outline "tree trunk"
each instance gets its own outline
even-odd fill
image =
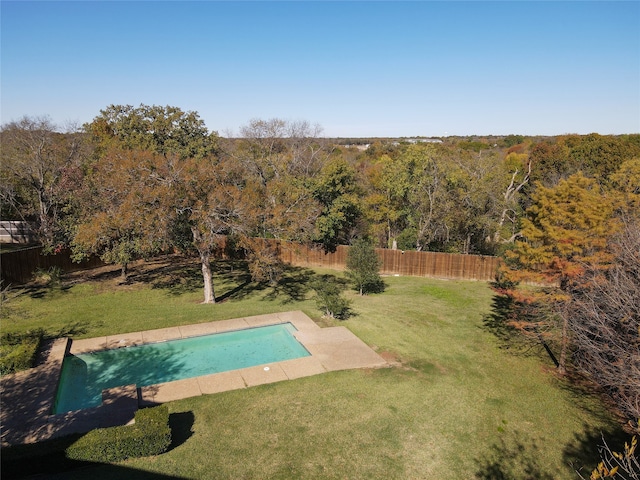
[[[558,364],[558,372],[561,376],[566,374],[566,361],[568,345],[568,316],[566,312],[564,312],[562,321],[563,323],[562,328],[561,343],[561,347],[559,359]]]
[[[202,271],[204,283],[204,299],[203,303],[216,303],[211,269],[210,262],[210,256],[208,252],[201,252],[200,254]]]

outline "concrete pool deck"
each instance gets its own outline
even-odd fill
[[[345,327],[321,328],[300,310],[198,324],[80,340],[59,339],[53,343],[43,364],[35,368],[1,378],[2,400],[0,419],[2,446],[36,442],[73,433],[83,433],[95,428],[130,424],[138,408],[206,394],[210,394],[310,376],[332,371],[362,368],[377,368],[387,366],[387,362]],[[287,322],[292,323],[297,330],[294,335],[312,355],[306,357],[138,388],[134,384],[103,391],[103,404],[99,407],[51,416],[63,359],[66,354],[76,354],[196,336]]]

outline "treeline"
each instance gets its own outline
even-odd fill
[[[2,219],[28,219],[37,221],[42,243],[51,248],[88,242],[87,221],[97,227],[131,191],[140,199],[145,191],[174,183],[162,175],[202,175],[192,164],[197,163],[201,169],[224,171],[226,178],[204,179],[199,194],[204,196],[206,188],[232,184],[247,198],[260,186],[265,197],[251,208],[264,210],[259,219],[240,228],[245,234],[322,243],[329,250],[363,236],[372,237],[378,247],[463,253],[496,254],[521,231],[521,221],[538,184],[549,187],[579,171],[606,187],[611,177],[626,162],[640,157],[640,135],[604,136],[596,134],[530,138],[518,135],[499,137],[450,137],[437,144],[414,139],[366,139],[369,146],[365,151],[344,145],[356,145],[357,139],[322,139],[320,128],[307,123],[277,120],[253,120],[241,129],[239,138],[223,138],[208,130],[196,112],[184,112],[175,107],[108,106],[93,121],[72,132],[61,134],[47,119],[26,118],[2,127]],[[192,205],[173,205],[175,211],[193,211]],[[217,227],[218,233],[231,233],[231,224]],[[129,247],[140,252],[153,247],[149,245]],[[154,209],[154,202],[136,207]],[[165,237],[157,232],[154,243]],[[107,260],[117,261],[115,251]],[[133,209],[132,197],[125,205]],[[168,229],[168,224],[152,227]]]
[[[365,151],[321,136],[321,128],[308,123],[277,120],[253,120],[241,128],[239,138],[223,138],[208,130],[197,114],[174,107],[111,105],[84,126],[63,134],[45,118],[27,118],[2,126],[1,218],[36,221],[41,243],[51,250],[70,245],[79,256],[97,252],[105,261],[126,264],[130,259],[172,246],[183,247],[211,243],[207,237],[220,233],[321,243],[328,251],[361,237],[370,237],[378,247],[458,253],[498,254],[521,233],[523,219],[538,185],[550,187],[580,171],[604,188],[611,187],[611,175],[640,155],[640,135],[602,136],[598,134],[535,138],[513,135],[502,137],[450,137],[437,144],[414,139],[368,139],[369,145]]]

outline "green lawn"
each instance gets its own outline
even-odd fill
[[[341,323],[373,348],[398,362],[393,368],[337,372],[291,381],[169,403],[176,445],[160,457],[134,459],[115,465],[98,465],[65,474],[64,478],[169,478],[370,479],[577,478],[571,464],[592,468],[601,432],[610,433],[617,429],[599,402],[554,377],[552,365],[539,348],[506,349],[489,324],[493,294],[486,283],[387,276],[385,293],[362,297],[349,293],[356,315]],[[323,326],[337,324],[323,319],[305,285],[314,271],[294,268],[279,288],[261,287],[249,282],[241,265],[224,263],[217,266],[215,293],[225,301],[215,305],[201,305],[197,264],[173,271],[158,263],[158,271],[139,276],[131,285],[119,286],[114,278],[92,280],[57,289],[32,289],[11,305],[12,317],[3,321],[4,332],[42,327],[51,332],[70,332],[79,338],[215,320],[279,311],[302,310]]]

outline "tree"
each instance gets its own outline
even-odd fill
[[[316,220],[320,212],[321,206],[313,195],[313,190],[309,185],[320,171],[329,153],[325,141],[318,138],[322,128],[304,121],[291,122],[279,119],[262,120],[254,119],[241,128],[241,139],[227,140],[228,147],[225,153],[229,160],[242,166],[247,177],[259,188],[261,197],[256,206],[261,212],[255,214],[258,221],[257,229],[253,234],[257,236],[304,242],[309,241],[313,236]]]
[[[191,111],[185,112],[175,106],[150,106],[142,104],[138,107],[127,105],[110,105],[85,126],[85,130],[94,137],[100,153],[115,143],[121,148],[146,150],[163,155],[173,154],[180,158],[204,158],[217,152],[219,139],[216,132],[209,132],[197,113]]]
[[[347,254],[346,263],[346,275],[352,282],[361,295],[371,292],[378,292],[383,289],[384,284],[379,274],[379,270],[382,264],[382,260],[378,257],[373,245],[370,241],[363,239],[357,239],[351,246]]]
[[[609,264],[612,258],[606,247],[608,237],[617,227],[617,222],[613,217],[614,201],[600,191],[595,181],[580,174],[576,174],[560,182],[556,187],[547,188],[538,183],[533,199],[534,203],[527,211],[527,217],[523,220],[522,239],[515,242],[514,248],[506,253],[507,266],[503,271],[503,279],[514,283],[525,281],[547,285],[547,288],[534,290],[509,289],[508,293],[514,298],[530,303],[541,301],[551,306],[560,322],[560,355],[558,369],[561,374],[565,374],[569,336],[569,317],[572,306],[570,292],[587,267],[600,268]],[[527,322],[513,322],[521,330],[539,334],[539,324]]]
[[[125,261],[142,256],[171,244],[184,248],[188,242],[198,253],[202,267],[205,303],[214,303],[215,299],[210,262],[219,245],[220,235],[230,233],[245,227],[251,216],[241,217],[245,210],[242,191],[246,183],[237,168],[229,163],[222,165],[219,156],[218,137],[215,132],[209,133],[196,112],[184,112],[176,107],[141,106],[137,108],[131,106],[111,105],[84,128],[93,135],[98,148],[98,163],[113,163],[111,168],[102,169],[103,175],[110,178],[97,184],[111,185],[106,206],[87,220],[83,236],[77,237],[79,246],[91,246],[111,260]],[[118,213],[118,217],[105,216],[103,212],[109,207],[109,200]],[[119,161],[111,162],[110,157],[114,151],[119,153]],[[190,235],[190,242],[185,241],[185,231]]]
[[[505,165],[501,163],[497,152],[492,150],[480,156],[472,155],[468,152],[459,152],[453,160],[458,168],[458,175],[450,175],[449,184],[450,195],[458,209],[450,223],[455,227],[452,237],[461,246],[457,248],[462,254],[477,253],[494,253],[495,243],[495,233],[501,229],[500,221],[505,207],[514,201],[508,196],[502,196],[497,193],[504,189],[506,184]]]
[[[609,177],[610,191],[618,193],[620,198],[620,215],[630,218],[637,218],[640,214],[640,156],[622,163],[619,169]]]
[[[314,197],[322,207],[322,211],[316,222],[316,229],[315,240],[323,244],[326,251],[334,251],[339,244],[347,243],[356,228],[361,213],[356,174],[355,170],[342,158],[333,158],[326,163],[317,178],[313,180],[311,187]]]
[[[511,175],[508,183],[502,194],[501,211],[497,226],[493,235],[492,241],[497,244],[502,242],[506,243],[514,241],[519,234],[517,227],[519,223],[518,221],[521,215],[521,206],[519,200],[520,193],[529,183],[532,170],[532,161],[529,155],[525,153],[520,153],[512,152],[507,154],[504,164],[505,170]],[[504,234],[508,230],[508,237]],[[511,227],[507,230],[507,226]]]
[[[77,193],[84,206],[83,216],[76,227],[72,245],[74,258],[79,261],[90,254],[98,255],[106,263],[120,264],[123,283],[127,280],[127,267],[132,261],[142,258],[147,258],[169,247],[170,241],[171,210],[167,209],[167,202],[170,197],[170,186],[157,180],[160,176],[164,176],[165,157],[151,152],[111,147],[94,164],[83,191]]]
[[[577,168],[568,161],[569,152],[568,147],[557,141],[546,141],[538,143],[532,146],[530,153],[530,158],[534,167],[532,171],[531,178],[532,182],[539,182],[547,187],[551,187],[555,185],[562,179],[566,179],[569,175],[577,173]]]
[[[211,268],[211,260],[218,249],[222,235],[231,235],[246,236],[257,228],[256,205],[260,203],[260,190],[251,179],[247,180],[241,165],[211,157],[203,160],[189,159],[182,166],[177,184],[173,189],[173,204],[180,223],[191,231],[194,246],[200,258],[204,284],[204,303],[216,303]]]
[[[69,219],[75,212],[76,206],[74,193],[80,186],[83,179],[83,166],[88,156],[88,150],[83,136],[73,128],[67,133],[58,133],[58,128],[46,117],[25,117],[18,121],[3,126],[0,135],[2,147],[0,151],[0,198],[3,204],[3,218],[33,219],[37,223],[39,240],[49,251],[68,241]]]
[[[253,279],[277,284],[283,269],[277,255],[258,238],[271,238],[309,243],[314,238],[317,219],[321,212],[321,206],[315,198],[309,185],[320,170],[327,154],[326,144],[317,137],[322,129],[304,121],[290,122],[279,119],[262,120],[254,119],[241,129],[241,139],[227,140],[226,160],[243,170],[245,179],[251,187],[251,197],[244,193],[246,209],[245,215],[251,218],[252,226],[238,240],[246,253]]]
[[[640,420],[640,219],[636,218],[632,223],[626,223],[622,231],[612,237],[607,247],[614,257],[612,263],[605,269],[591,265],[585,266],[585,271],[580,280],[570,291],[572,307],[570,313],[569,322],[573,337],[575,365],[610,394],[622,412],[632,421]]]
[[[399,236],[406,228],[408,211],[406,199],[406,193],[408,189],[408,181],[401,181],[399,189],[392,181],[393,177],[388,171],[394,164],[394,160],[387,155],[383,155],[374,162],[366,162],[363,177],[367,193],[363,200],[363,218],[367,223],[371,235],[378,240],[378,245],[393,248],[414,249],[414,243],[399,245]],[[404,180],[408,174],[405,169],[398,169],[399,179]]]
[[[603,180],[612,173],[617,170],[622,163],[640,155],[640,135],[622,135],[618,136],[591,134],[587,135],[570,135],[557,137],[535,144],[530,151],[534,166],[532,180],[541,182],[546,186],[552,186],[571,175],[580,172],[587,176]]]
[[[312,125],[305,121],[290,121],[274,118],[269,120],[253,119],[240,129],[240,138],[232,142],[228,152],[239,161],[243,163],[248,172],[259,178],[263,185],[273,178],[281,178],[287,175],[295,177],[313,177],[320,171],[329,153],[326,141],[319,138],[322,128],[318,125]]]

